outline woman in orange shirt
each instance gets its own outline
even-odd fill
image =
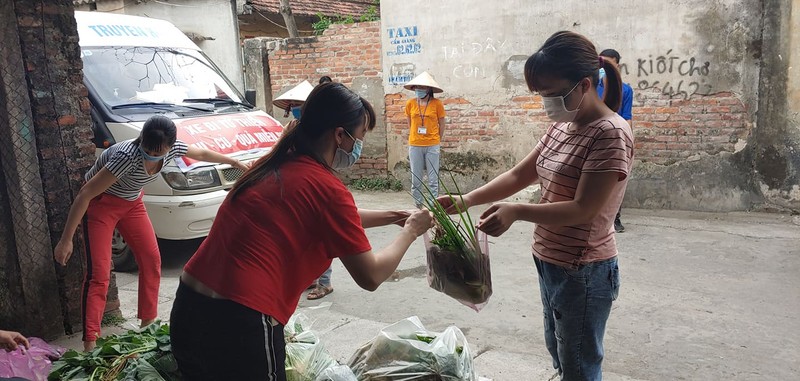
[[[410,130],[409,135],[409,159],[412,177],[412,192],[417,208],[423,204],[422,195],[422,181],[426,174],[428,178],[428,187],[434,196],[438,196],[438,176],[441,150],[440,145],[445,129],[445,111],[441,101],[434,98],[433,94],[444,92],[429,73],[424,72],[406,84],[404,88],[415,92],[415,97],[407,101],[405,111],[408,121]]]

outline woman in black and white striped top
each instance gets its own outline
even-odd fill
[[[86,244],[87,266],[82,299],[82,308],[85,350],[91,350],[100,334],[100,324],[104,310],[111,269],[111,243],[114,230],[118,230],[132,249],[139,268],[139,316],[143,326],[150,324],[157,316],[158,292],[160,280],[160,254],[153,228],[142,201],[142,188],[156,179],[165,165],[177,157],[185,156],[195,160],[228,164],[246,170],[246,166],[237,160],[209,150],[188,146],[176,138],[177,132],[175,125],[169,118],[162,116],[153,116],[146,121],[138,139],[118,142],[103,152],[85,176],[86,181],[72,204],[63,234],[54,251],[54,260],[65,266],[73,251],[72,239],[81,219]]]

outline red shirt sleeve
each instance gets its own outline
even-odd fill
[[[332,258],[360,254],[371,250],[371,246],[368,240],[352,195],[342,183],[335,187],[327,201],[327,205],[323,205],[323,212],[320,219],[320,230],[324,235],[323,245],[328,257]]]

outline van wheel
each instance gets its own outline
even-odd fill
[[[132,251],[128,244],[124,240],[119,231],[115,229],[112,239],[112,262],[114,271],[123,272],[132,272],[137,270],[138,266]]]

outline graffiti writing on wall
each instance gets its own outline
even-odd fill
[[[453,66],[451,73],[453,77],[458,79],[465,78],[486,78],[487,74],[486,69],[477,62],[468,62],[472,59],[476,59],[482,56],[500,54],[506,47],[507,40],[501,40],[489,37],[473,42],[463,42],[457,45],[442,46],[442,50],[443,56],[446,61],[458,59],[459,63]]]
[[[469,43],[463,42],[459,45],[447,46],[443,46],[442,49],[445,60],[455,59],[459,59],[471,56],[478,56],[482,54],[488,54],[497,53],[503,49],[506,44],[506,40],[498,40],[488,37],[484,40]]]
[[[388,32],[390,47],[387,52],[387,56],[396,56],[414,54],[418,54],[422,52],[422,46],[419,40],[419,32],[417,26],[405,26],[407,27],[388,28]]]
[[[415,77],[415,65],[410,63],[401,63],[399,64],[394,64],[390,67],[389,74],[389,84],[394,85],[402,85],[408,82]]]
[[[656,90],[671,98],[687,99],[694,95],[704,96],[713,94],[713,88],[708,77],[711,72],[709,61],[701,62],[695,57],[683,57],[672,54],[672,48],[665,53],[655,58],[651,55],[646,58],[637,58],[635,68],[632,73],[630,67],[626,64],[620,64],[620,70],[624,77],[632,75],[637,79],[631,83],[635,90]],[[636,92],[637,101],[644,101],[644,95],[640,92]]]

